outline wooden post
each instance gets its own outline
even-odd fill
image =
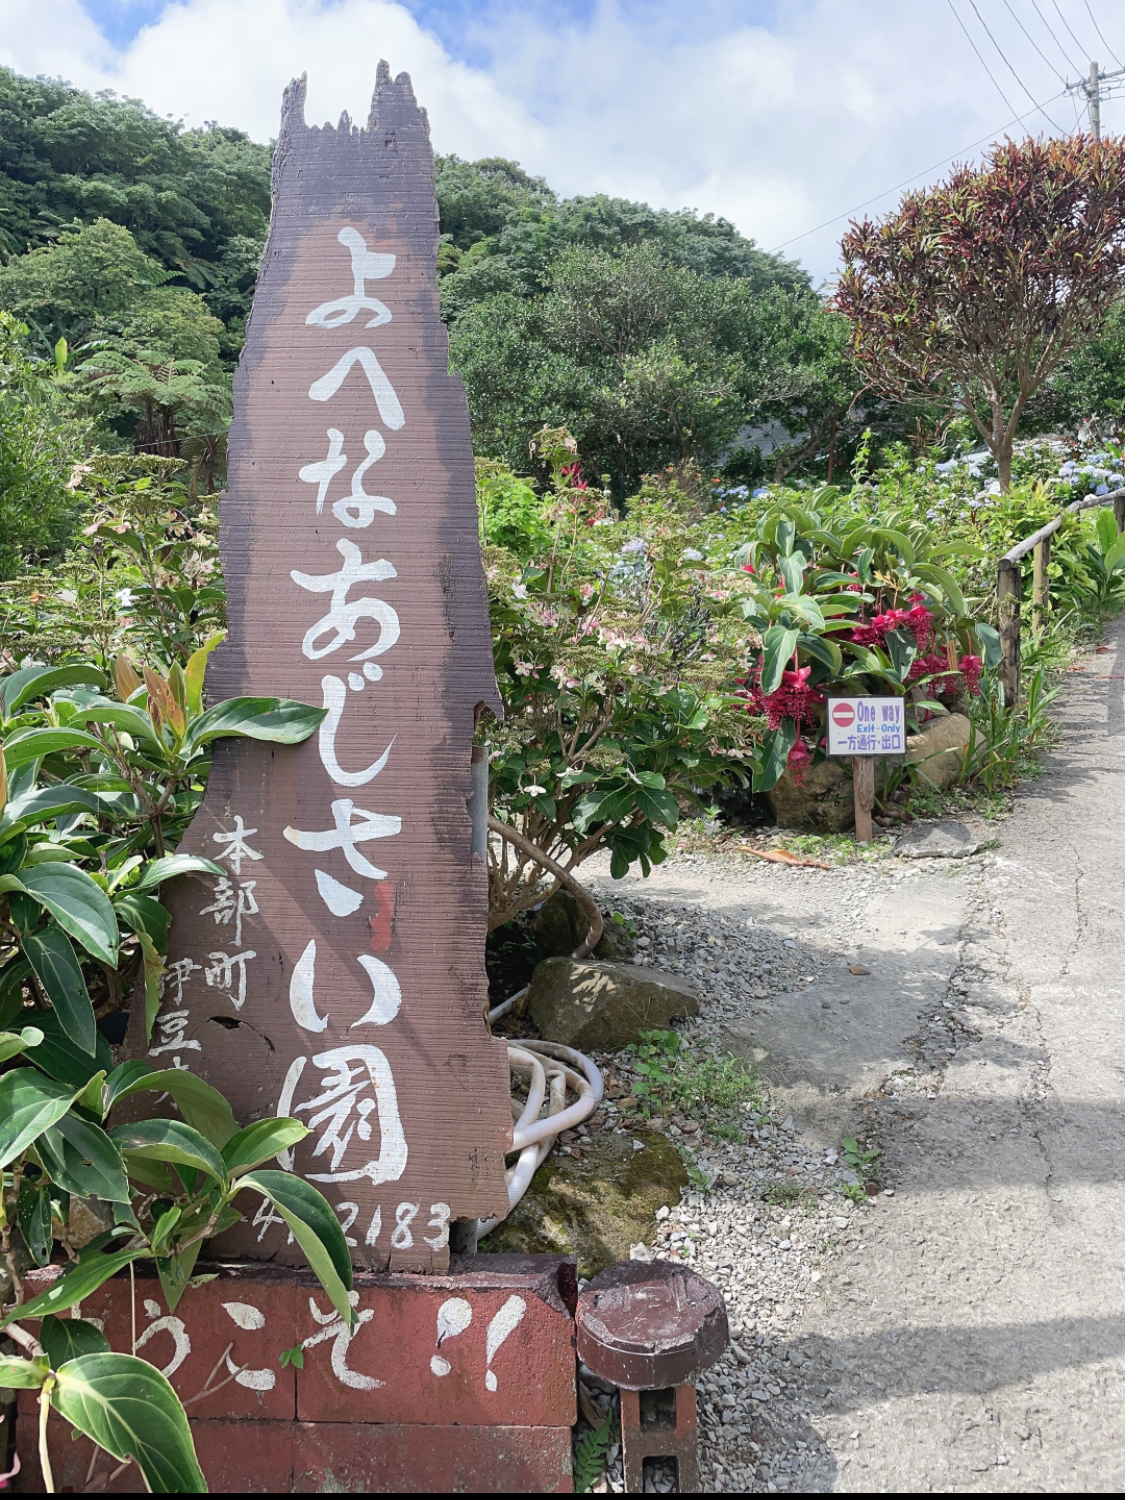
[[[876,756],[856,756],[852,758],[855,823],[855,836],[857,844],[870,841],[872,837],[872,820],[871,816],[875,793],[874,776]]]
[[[1004,557],[999,563],[997,585],[998,610],[1002,655],[1000,675],[1004,690],[1006,707],[1012,708],[1018,699],[1020,683],[1020,608],[1022,588],[1022,575],[1019,566]]]
[[[1113,504],[1115,518],[1119,537],[1125,530],[1125,492],[1115,498]]]
[[[1051,541],[1049,536],[1035,546],[1033,554],[1033,611],[1032,616],[1033,630],[1038,631],[1045,622],[1049,611],[1049,579],[1048,572],[1050,559]]]

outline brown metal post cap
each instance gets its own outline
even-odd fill
[[[681,1384],[718,1361],[730,1341],[724,1301],[718,1288],[698,1274],[673,1263],[629,1261],[608,1268],[593,1279],[579,1296],[576,1315],[578,1356],[595,1375],[627,1389],[659,1389]]]

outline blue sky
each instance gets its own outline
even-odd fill
[[[220,0],[0,0],[0,62],[25,73],[62,76],[85,88],[115,88],[191,125],[217,119],[267,141],[275,133],[281,90],[294,73],[309,72],[309,118],[364,117],[378,58],[411,72],[418,95],[430,112],[435,148],[468,156],[513,157],[564,194],[603,192],[722,214],[768,249],[786,245],[820,280],[832,277],[845,214],[870,200],[872,213],[893,207],[899,183],[934,181],[952,155],[972,159],[997,135],[1074,129],[1080,107],[1061,93],[1092,56],[1114,69],[1125,56],[1125,4],[1114,0],[997,0],[674,0]],[[1106,131],[1125,129],[1125,96],[1102,109]]]

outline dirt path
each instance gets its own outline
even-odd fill
[[[729,1359],[700,1402],[718,1489],[1112,1491],[1125,1488],[1125,953],[1121,940],[1125,870],[1125,623],[1070,685],[1060,713],[1065,732],[1044,776],[1025,788],[995,850],[962,862],[889,860],[827,873],[677,860],[646,881],[604,882],[650,915],[649,963],[694,974],[707,998],[699,1030],[745,1048],[772,1084],[779,1115],[793,1115],[792,1172],[820,1187],[816,1232],[782,1319],[751,1290],[791,1259],[801,1225],[779,1231],[753,1193],[753,1149],[742,1153],[708,1197],[684,1208],[683,1220],[728,1242],[701,1259],[727,1286],[742,1343],[769,1362],[772,1375]],[[857,1126],[884,1149],[890,1191],[845,1217],[832,1193],[832,1147]],[[677,917],[711,935],[691,944],[658,935]],[[751,949],[747,932],[769,939]]]

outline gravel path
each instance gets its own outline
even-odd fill
[[[1001,847],[962,861],[880,858],[827,871],[769,866],[737,856],[681,855],[644,880],[591,880],[603,902],[635,918],[645,939],[640,960],[693,978],[704,1002],[690,1033],[696,1046],[732,1049],[753,1060],[770,1089],[771,1120],[741,1145],[689,1134],[688,1143],[713,1186],[669,1207],[649,1249],[684,1258],[723,1287],[735,1340],[725,1359],[700,1381],[703,1471],[714,1491],[933,1490],[1115,1491],[1125,1486],[1125,1200],[1120,1189],[1125,1148],[1125,1010],[1118,948],[1125,827],[1125,625],[1113,628],[1110,653],[1091,657],[1064,702],[1066,733],[1044,776],[1027,787],[999,833]],[[855,1178],[839,1155],[845,1134],[882,1151],[885,1190],[855,1205],[841,1194]]]

